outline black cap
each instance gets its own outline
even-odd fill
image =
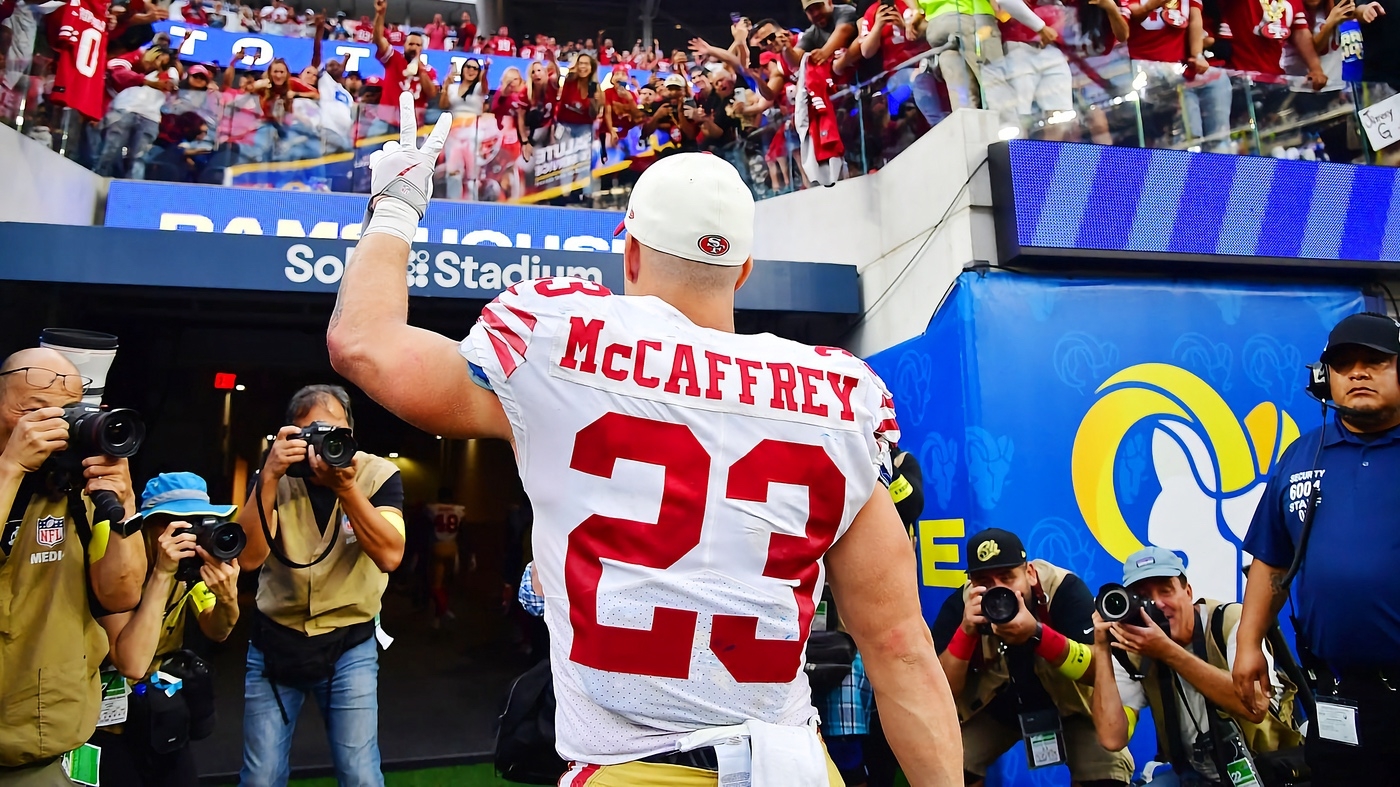
[[[1021,566],[1026,563],[1027,557],[1021,540],[1014,534],[1008,531],[996,528],[991,528],[979,532],[969,539],[966,546],[968,569],[969,574],[977,571]]]
[[[1400,355],[1400,324],[1387,315],[1369,312],[1348,316],[1336,325],[1329,334],[1327,346],[1321,356],[1321,362],[1330,364],[1332,351],[1337,348],[1347,345],[1358,345],[1370,348],[1389,355]]]

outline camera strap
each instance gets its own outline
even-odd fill
[[[278,561],[289,568],[302,569],[313,567],[326,559],[334,548],[339,537],[338,527],[332,534],[330,542],[322,553],[309,563],[301,563],[290,559],[278,545],[271,533],[262,502],[262,476],[260,472],[255,479],[255,489],[254,498],[262,530],[270,552]],[[335,527],[333,520],[327,527]],[[276,505],[274,500],[274,511]]]

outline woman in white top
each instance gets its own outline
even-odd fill
[[[453,120],[445,151],[447,199],[477,200],[478,158],[482,134],[498,132],[493,124],[481,124],[488,93],[488,67],[476,58],[467,58],[458,71],[449,71],[439,99],[440,108],[451,112]]]

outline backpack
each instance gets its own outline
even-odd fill
[[[556,703],[549,660],[546,658],[517,678],[512,684],[505,699],[503,710],[499,718],[494,757],[495,770],[501,778],[518,783],[556,785],[569,766],[556,752],[555,719]]]

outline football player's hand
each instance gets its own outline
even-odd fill
[[[400,136],[398,140],[388,142],[370,157],[371,181],[371,195],[366,215],[363,234],[384,233],[397,236],[411,244],[417,228],[417,221],[423,217],[431,194],[434,169],[451,126],[451,114],[444,113],[420,149],[417,145],[417,125],[413,98],[407,91],[400,94]],[[378,220],[374,218],[377,211],[381,214]]]

